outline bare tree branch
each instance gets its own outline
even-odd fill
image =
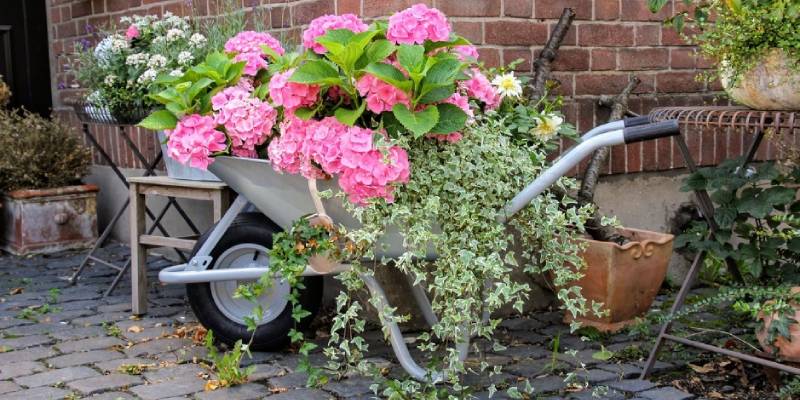
[[[530,97],[533,101],[537,101],[545,94],[547,81],[550,77],[552,63],[558,54],[558,50],[566,35],[576,15],[575,11],[571,8],[564,8],[561,16],[558,22],[553,29],[549,39],[537,58],[534,62],[534,76],[530,83],[531,89]]]

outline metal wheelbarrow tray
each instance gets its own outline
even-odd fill
[[[228,343],[241,339],[248,340],[251,334],[244,325],[244,318],[250,314],[253,306],[248,300],[232,298],[239,281],[255,280],[270,271],[268,256],[272,234],[291,227],[293,221],[315,210],[306,179],[298,175],[281,174],[274,171],[267,160],[226,157],[217,157],[209,169],[239,195],[221,220],[199,240],[188,263],[165,268],[158,274],[162,283],[187,283],[187,295],[194,311],[201,323],[215,332],[215,336]],[[601,125],[586,133],[578,144],[564,154],[551,166],[513,198],[503,210],[498,210],[498,223],[503,223],[598,148],[676,135],[680,133],[676,120],[650,124],[647,117],[636,117]],[[287,333],[293,325],[288,297],[290,289],[283,279],[276,277],[272,288],[259,299],[264,307],[264,317],[255,333],[253,349],[277,349],[287,344]],[[390,333],[390,342],[401,365],[413,377],[421,381],[440,382],[446,375],[441,371],[429,371],[417,364],[410,355],[398,325],[391,321],[385,323]],[[322,276],[307,266],[303,274],[306,288],[299,298],[304,308],[315,313],[322,297]],[[349,227],[358,227],[358,222],[342,208],[340,199],[323,200],[328,215],[335,221]],[[433,325],[438,321],[424,289],[410,281],[412,293],[427,323]],[[400,233],[389,230],[382,240],[390,246],[376,256],[396,257],[403,253]],[[381,307],[389,307],[389,302],[378,282],[371,275],[361,275],[363,280],[373,296],[381,302]],[[456,344],[461,360],[467,357],[470,337]],[[349,264],[338,264],[331,270],[330,275],[347,270]],[[333,189],[333,182],[320,182],[320,190]]]

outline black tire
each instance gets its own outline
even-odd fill
[[[247,342],[250,338],[251,334],[244,325],[227,317],[218,307],[212,296],[210,283],[186,284],[187,296],[192,309],[199,321],[208,329],[212,330],[215,338],[229,345],[234,344],[238,339]],[[214,260],[208,268],[213,269],[219,256],[228,249],[239,244],[250,243],[261,245],[269,249],[272,247],[272,235],[282,229],[259,213],[241,213],[225,233],[211,253]],[[257,327],[251,348],[255,350],[279,350],[286,347],[289,343],[288,333],[295,325],[291,315],[291,303],[288,303],[281,313],[273,320]],[[324,279],[320,276],[302,278],[305,288],[300,291],[300,302],[303,308],[312,314],[303,319],[298,328],[305,329],[312,320],[320,308]],[[200,237],[193,250],[192,255],[196,253],[211,232],[210,230]]]

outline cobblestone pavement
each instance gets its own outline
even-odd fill
[[[305,375],[293,371],[299,360],[289,352],[257,353],[246,362],[257,367],[248,384],[204,392],[205,380],[214,378],[214,374],[202,364],[206,351],[185,334],[186,327],[196,326],[196,321],[185,301],[183,286],[152,286],[149,315],[140,319],[131,318],[130,309],[130,283],[123,283],[110,298],[101,295],[112,279],[111,269],[97,267],[87,270],[76,286],[68,286],[66,279],[82,258],[83,253],[64,253],[53,256],[22,258],[0,255],[0,399],[166,399],[217,399],[234,400],[268,398],[272,400],[289,399],[372,399],[369,378],[355,377],[330,383],[320,389],[305,389]],[[557,313],[540,313],[532,317],[506,320],[499,332],[511,345],[507,350],[487,355],[491,362],[504,364],[504,373],[492,381],[515,385],[529,378],[536,398],[585,399],[596,398],[617,399],[683,400],[694,397],[671,387],[660,387],[651,382],[637,379],[640,367],[636,362],[600,361],[592,357],[599,345],[568,334]],[[368,335],[372,357],[385,363],[391,374],[401,374],[390,348],[383,342],[380,333],[376,331]],[[577,381],[589,387],[581,391],[565,384],[563,376],[546,373],[553,369],[577,372]],[[626,335],[618,335],[605,344],[610,351],[622,352],[635,346]],[[102,250],[109,256],[121,261],[127,257],[127,249],[121,245]],[[578,350],[574,355],[550,351],[551,338],[560,334],[560,348]],[[154,277],[158,268],[168,264],[167,260],[152,258],[150,268]],[[489,385],[489,378],[472,375],[471,384]],[[658,369],[671,369],[672,365],[659,362]],[[150,365],[142,372],[130,366]],[[486,392],[476,394],[480,398],[489,397]],[[506,398],[499,394],[492,398]]]

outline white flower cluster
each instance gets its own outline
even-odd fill
[[[137,83],[143,84],[147,84],[153,81],[157,77],[158,73],[157,71],[152,69],[148,69],[137,79]]]
[[[150,57],[148,64],[149,68],[152,69],[156,70],[164,68],[167,65],[168,61],[166,57],[162,55],[158,54],[155,54]]]
[[[139,67],[143,65],[147,64],[150,59],[150,55],[147,53],[136,53],[129,55],[126,59],[126,65],[134,67]]]
[[[175,28],[174,28],[167,30],[166,37],[166,42],[171,43],[181,39],[183,39],[186,37],[186,33],[183,30]]]
[[[207,43],[207,38],[203,35],[199,33],[195,33],[190,37],[189,42],[190,46],[194,48],[200,48],[206,45]]]
[[[96,59],[103,65],[108,65],[111,61],[111,59],[114,55],[119,54],[125,49],[129,48],[129,43],[125,38],[120,35],[115,34],[107,37],[100,41],[95,48],[94,53]]]
[[[116,81],[117,80],[117,76],[113,74],[108,74],[104,79],[104,84],[108,86],[112,86]]]
[[[187,65],[193,62],[194,58],[191,52],[187,51],[183,51],[178,54],[178,56],[177,61],[179,65]]]

